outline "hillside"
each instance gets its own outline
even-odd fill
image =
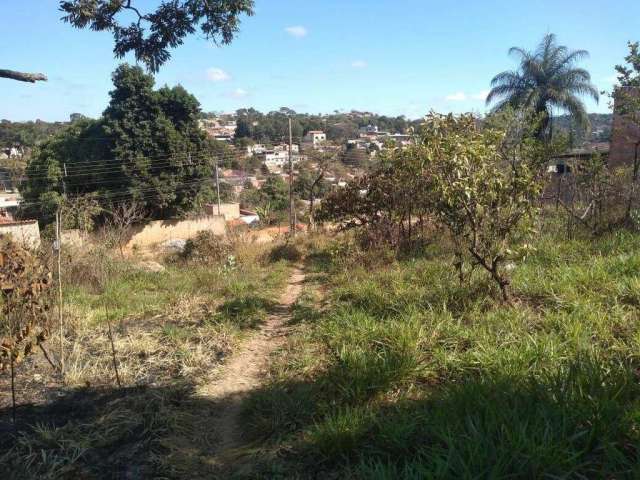
[[[574,145],[579,145],[585,141],[590,142],[605,142],[610,140],[613,118],[613,114],[599,114],[593,113],[588,115],[591,127],[589,132],[583,132],[573,127]],[[570,135],[572,131],[572,125],[571,118],[567,115],[563,115],[555,118],[555,130]]]

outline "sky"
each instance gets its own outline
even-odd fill
[[[286,106],[300,112],[325,113],[355,109],[418,118],[432,110],[440,112],[486,112],[484,100],[493,75],[517,66],[507,52],[512,45],[533,49],[546,33],[556,33],[559,43],[573,49],[587,49],[591,57],[581,64],[590,71],[593,83],[601,90],[610,90],[615,82],[614,65],[623,62],[629,40],[640,40],[640,3],[636,0],[614,0],[615,8],[600,0],[326,0],[318,2],[295,0],[256,0],[255,16],[243,19],[240,33],[230,46],[216,47],[196,33],[177,48],[156,77],[157,86],[181,84],[198,98],[204,111],[229,112],[247,106],[266,112]],[[0,117],[14,121],[35,120],[66,120],[75,112],[97,118],[107,105],[111,73],[121,61],[135,62],[134,58],[114,59],[112,37],[109,33],[75,29],[59,20],[58,0],[24,0],[13,2],[0,1],[0,68],[45,73],[50,81],[32,84],[0,79]],[[606,97],[598,103],[586,101],[589,112],[609,112]],[[152,8],[160,0],[133,0],[142,11]]]

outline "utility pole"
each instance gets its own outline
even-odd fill
[[[218,216],[222,215],[221,214],[221,205],[220,192],[218,166],[219,161],[216,157],[215,170],[216,189],[217,191],[217,208]]]
[[[295,237],[295,217],[294,219],[295,211],[293,191],[293,163],[292,148],[293,144],[292,137],[292,124],[291,117],[289,117],[289,232],[290,236]]]

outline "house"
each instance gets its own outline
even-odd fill
[[[247,156],[258,155],[264,153],[267,149],[265,145],[263,144],[255,144],[246,147]]]
[[[587,144],[579,148],[575,148],[554,156],[547,166],[547,170],[548,180],[545,185],[542,195],[542,200],[547,202],[570,201],[572,195],[571,188],[567,188],[575,178],[573,169],[579,167],[581,161],[587,160],[591,159],[594,155],[600,155],[605,162],[609,164],[610,146],[606,141],[601,143]]]
[[[323,131],[311,130],[304,136],[303,141],[304,145],[313,148],[317,148],[327,141],[326,135]]]
[[[369,141],[368,139],[358,138],[360,139],[351,139],[347,140],[347,148],[355,148],[359,150],[367,151],[371,146],[371,145],[376,142]]]
[[[280,170],[288,166],[289,162],[289,151],[278,150],[280,151],[270,150],[272,151],[265,152],[263,160],[264,165],[271,171],[275,171]],[[292,163],[295,164],[299,162],[305,158],[305,157],[301,155],[294,152],[292,156]]]
[[[291,153],[299,153],[299,145],[293,143],[290,147],[289,144],[283,143],[284,144],[274,145],[273,150],[277,152],[284,151],[288,152],[291,147]]]

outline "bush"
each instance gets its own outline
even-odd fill
[[[188,240],[182,253],[182,257],[184,260],[208,264],[219,264],[228,260],[229,256],[233,253],[232,245],[221,237],[215,235],[209,231],[201,231],[192,239]]]
[[[291,243],[285,243],[277,246],[273,248],[269,254],[269,262],[277,262],[283,260],[293,262],[301,261],[299,260],[302,258],[302,254],[297,246]]]

